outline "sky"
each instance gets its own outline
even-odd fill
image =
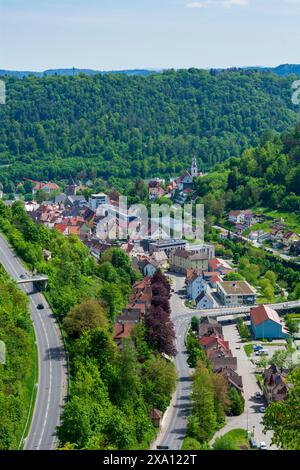
[[[19,70],[43,70],[51,68],[88,68],[100,70],[115,70],[139,68],[182,68],[195,67],[200,68],[246,66],[274,66],[284,63],[300,63],[300,0],[0,0],[0,69]]]

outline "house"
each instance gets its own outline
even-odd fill
[[[256,301],[256,291],[248,282],[244,281],[223,281],[216,283],[217,292],[223,305],[228,306],[254,305]]]
[[[229,342],[224,340],[223,338],[218,335],[213,335],[209,336],[205,336],[199,339],[199,343],[206,352],[212,350],[216,351],[220,353],[220,357],[227,354],[230,350],[229,346]]]
[[[282,240],[284,245],[286,246],[290,246],[295,243],[299,241],[300,239],[298,235],[295,233],[290,231],[286,233],[283,236]]]
[[[204,278],[201,272],[201,271],[190,269],[188,269],[186,275],[186,284],[187,294],[190,299],[194,300],[198,297],[200,293],[205,292],[207,289],[207,282]]]
[[[91,210],[95,211],[97,210],[99,206],[107,204],[106,205],[110,204],[109,203],[109,196],[102,192],[99,193],[95,194],[92,194],[89,198],[89,199],[88,203]]]
[[[157,270],[157,267],[155,263],[148,258],[144,258],[138,263],[139,269],[140,269],[144,276],[153,276]]]
[[[49,251],[45,249],[43,249],[43,256],[45,260],[46,261],[50,261],[52,257],[52,253]]]
[[[162,270],[164,270],[168,269],[169,263],[167,254],[163,251],[154,251],[151,256],[150,259],[156,263],[157,267]]]
[[[196,298],[195,300],[195,304],[198,309],[211,309],[215,307],[216,306],[216,302],[215,302],[213,297],[212,296],[209,292],[202,291]]]
[[[224,260],[219,258],[213,258],[209,260],[208,266],[208,270],[211,272],[217,273],[223,276],[224,276],[229,273],[234,271],[227,261]]]
[[[260,339],[264,338],[269,339],[284,339],[288,337],[288,332],[281,321],[279,316],[277,312],[269,306],[265,305],[261,305],[257,307],[252,309],[250,314],[252,331],[255,339]]]
[[[46,183],[40,182],[36,182],[35,186],[33,187],[32,192],[33,196],[37,191],[41,190],[47,193],[50,193],[59,190],[59,186],[55,183],[50,182]]]
[[[163,182],[165,181],[158,179],[160,178],[156,178],[149,181],[148,186],[148,196],[149,200],[153,200],[162,196],[166,193],[161,187],[161,184],[165,183]]]
[[[207,253],[202,253],[194,254],[188,250],[178,249],[170,253],[169,261],[170,263],[170,270],[176,272],[186,274],[188,269],[198,270],[202,270],[207,271],[208,269],[208,261],[209,261]]]
[[[242,393],[243,391],[243,382],[242,377],[235,372],[236,371],[229,367],[222,367],[218,368],[214,368],[214,372],[218,374],[223,376],[229,387],[233,387],[237,389],[238,391]]]
[[[255,220],[254,213],[250,210],[233,210],[229,212],[228,217],[229,222],[235,225],[240,224],[245,224],[246,228],[253,224]]]
[[[228,356],[225,356],[221,357],[215,357],[211,359],[212,367],[214,372],[221,369],[228,368],[235,371],[237,370],[237,359],[236,357]]]
[[[233,224],[238,224],[244,221],[244,216],[243,211],[237,210],[233,210],[229,212],[228,217],[229,222]]]
[[[199,337],[205,336],[209,336],[214,335],[222,337],[222,331],[223,333],[222,325],[214,319],[210,317],[203,317],[201,322],[199,326]]]
[[[122,339],[130,337],[132,331],[136,324],[132,323],[114,323],[113,328],[113,338],[117,345],[119,349],[122,347]]]
[[[269,368],[264,371],[263,376],[264,381],[263,386],[264,395],[268,403],[275,401],[280,401],[286,399],[290,386],[287,381],[288,370],[286,369],[280,368],[275,365],[271,365]]]

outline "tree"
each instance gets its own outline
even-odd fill
[[[157,356],[151,358],[142,365],[142,378],[143,394],[147,402],[154,408],[165,411],[169,403],[176,384],[176,371],[173,363],[157,355]]]
[[[273,402],[268,406],[263,419],[264,429],[265,431],[272,430],[273,434],[272,443],[285,450],[300,450],[300,405],[299,401],[300,393],[300,368],[297,368],[289,375],[288,380],[292,386],[289,390],[287,399],[279,402]]]
[[[216,451],[225,450],[237,450],[237,448],[234,440],[232,437],[228,436],[225,435],[225,436],[218,437],[213,444],[213,450],[218,450]]]
[[[105,329],[107,329],[108,325],[107,314],[106,309],[103,302],[95,300],[87,300],[83,302],[72,308],[63,321],[63,325],[68,334],[74,338],[77,338],[85,331],[97,328],[98,327]]]
[[[188,428],[187,430],[188,436],[193,437],[201,443],[209,441],[217,428],[217,417],[215,411],[215,404],[214,389],[210,374],[207,368],[199,361],[194,377],[193,382],[192,400],[193,404],[193,414],[188,421]]]
[[[199,332],[200,319],[198,317],[194,316],[193,316],[191,320],[191,327],[192,331],[197,332]]]
[[[244,409],[245,401],[242,395],[236,388],[232,386],[232,387],[229,388],[229,394],[228,392],[230,404],[229,407],[229,414],[232,416],[238,416],[243,413]]]
[[[173,356],[177,353],[174,345],[175,337],[175,333],[173,324],[168,313],[169,312],[164,311],[162,307],[158,306],[157,307],[152,305],[149,310],[149,312],[145,319],[146,337],[150,345],[159,351],[167,354]]]

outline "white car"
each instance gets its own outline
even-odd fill
[[[263,397],[262,396],[261,392],[256,392],[255,394],[255,398],[259,399],[259,398]]]
[[[258,447],[262,450],[267,450],[267,446],[265,442],[263,441],[261,442],[260,443],[260,447]]]
[[[261,406],[259,409],[259,410],[261,413],[265,413],[266,409],[264,406]]]

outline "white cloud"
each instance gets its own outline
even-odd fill
[[[187,8],[196,9],[201,9],[206,8],[210,6],[220,6],[224,8],[229,9],[236,6],[245,6],[249,4],[249,0],[204,0],[202,1],[188,2],[186,5]]]

